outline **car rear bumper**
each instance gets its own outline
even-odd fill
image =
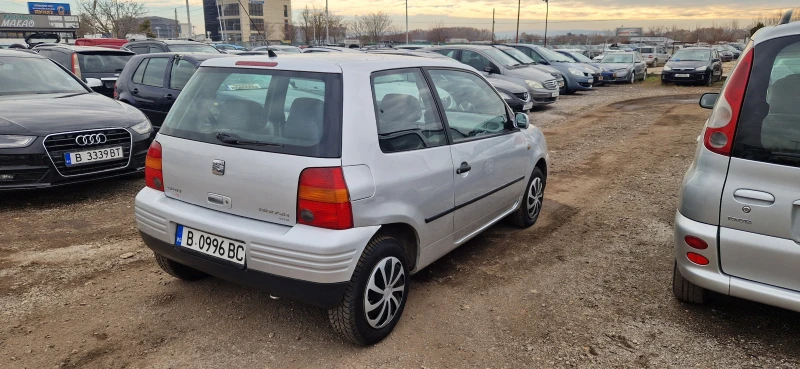
[[[703,81],[706,77],[707,73],[706,71],[694,71],[670,71],[666,72],[662,71],[661,78],[663,81],[674,82],[699,82]],[[678,75],[686,75],[684,76],[678,77]]]
[[[675,248],[675,256],[679,272],[686,279],[696,285],[721,294],[728,295],[796,311],[800,312],[800,292],[777,287],[728,275],[721,270],[721,266],[718,249],[718,226],[697,222],[683,216],[680,212],[676,212],[674,236]],[[684,239],[688,235],[698,237],[710,246],[704,250],[695,249],[687,245]],[[703,266],[690,262],[686,255],[690,251],[706,257],[709,261],[708,265]]]
[[[290,286],[307,282],[306,289],[311,291],[324,290],[326,285],[338,290],[338,284],[348,282],[366,245],[380,227],[376,226],[361,227],[344,230],[331,230],[303,225],[286,226],[242,217],[197,206],[167,197],[165,193],[144,187],[135,198],[135,215],[138,227],[146,244],[156,252],[174,260],[215,276],[267,291],[275,295],[295,299],[320,306],[326,305],[313,293],[292,292],[294,288],[263,283],[269,281],[276,283],[287,280]],[[174,244],[178,224],[242,242],[246,245],[245,268],[240,269],[206,256],[179,250]],[[339,296],[326,297],[325,302],[338,301]]]

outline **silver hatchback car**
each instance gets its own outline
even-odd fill
[[[135,199],[135,215],[144,243],[154,251],[158,264],[169,274],[188,281],[210,275],[329,309],[329,319],[334,329],[356,344],[372,344],[387,336],[400,319],[409,293],[409,277],[505,217],[520,227],[531,227],[540,215],[548,168],[547,146],[541,130],[529,124],[527,114],[514,115],[494,88],[476,71],[456,61],[402,56],[331,53],[314,58],[299,56],[224,58],[204,62],[180,95],[149,150],[146,163],[146,186]]]
[[[754,35],[720,94],[705,94],[701,100],[701,106],[714,108],[699,139],[695,158],[684,179],[675,226],[675,241],[676,261],[673,277],[673,292],[678,299],[689,302],[703,303],[709,290],[724,294],[800,311],[800,88],[800,22],[761,29]]]

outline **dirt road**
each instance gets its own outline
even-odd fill
[[[330,330],[324,311],[213,279],[192,283],[178,282],[159,270],[134,228],[132,201],[143,180],[125,179],[33,193],[4,194],[0,201],[0,368],[87,368],[372,368],[676,367],[730,368],[798,367],[800,319],[796,313],[722,296],[705,306],[682,305],[671,298],[672,226],[680,181],[694,154],[695,140],[708,113],[696,106],[701,88],[657,88],[641,87],[616,86],[562,100],[556,107],[533,114],[533,121],[544,128],[553,160],[543,215],[535,227],[522,231],[501,223],[413,277],[411,294],[403,319],[389,338],[374,347],[358,348],[344,342]]]

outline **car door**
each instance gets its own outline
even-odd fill
[[[155,57],[143,59],[135,72],[131,81],[129,90],[132,96],[135,101],[135,105],[145,113],[155,127],[160,127],[166,115],[166,112],[163,106],[166,93],[165,81],[167,73],[167,68],[172,58],[166,56],[164,57]]]
[[[800,81],[800,36],[794,35],[761,42],[755,48],[753,64],[735,133],[728,170],[721,201],[719,241],[721,268],[725,273],[740,278],[800,292],[800,143],[800,91],[797,87]]]
[[[163,103],[161,104],[160,108],[166,116],[175,101],[178,97],[182,89],[183,89],[197,69],[193,63],[178,56],[171,60],[168,72],[169,77],[168,84],[166,85]]]
[[[453,101],[443,110],[451,142],[451,152],[454,169],[455,216],[454,221],[454,244],[459,245],[515,209],[525,186],[525,160],[527,153],[527,144],[520,131],[513,127],[511,116],[504,101],[484,79],[470,71],[450,69],[429,69],[429,74],[439,96],[445,90]]]
[[[722,66],[721,57],[718,52],[715,50],[711,52],[713,53],[712,57],[712,61],[713,65],[712,66],[713,70],[717,76],[721,76],[722,74]]]
[[[634,69],[636,73],[637,79],[639,75],[640,76],[643,76],[646,68],[646,64],[641,56],[641,54],[637,52],[634,52]]]

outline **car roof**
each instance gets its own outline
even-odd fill
[[[465,45],[461,44],[463,45],[445,45],[434,47],[437,49],[444,49],[442,48],[451,49],[455,48],[462,49],[467,49],[469,48],[481,50],[487,50],[494,49],[494,47],[489,45]]]
[[[787,36],[796,35],[800,34],[800,22],[793,22],[785,24],[760,28],[751,38],[753,40],[754,46],[760,43],[772,39]]]
[[[41,55],[34,52],[19,52],[22,51],[27,51],[24,49],[0,49],[0,57],[11,57],[34,58],[40,58],[45,59],[45,57]]]
[[[163,52],[159,53],[152,53],[139,55],[143,58],[161,57],[168,56],[180,55],[182,59],[186,59],[201,62],[210,59],[217,58],[234,57],[237,55],[229,54],[197,53],[171,52]]]
[[[217,58],[203,62],[202,67],[222,67],[260,69],[268,69],[302,71],[330,73],[339,73],[356,70],[369,72],[383,70],[401,68],[411,68],[424,66],[439,67],[455,67],[463,69],[465,65],[450,58],[442,59],[437,58],[409,57],[401,55],[366,53],[321,53],[312,57],[300,54],[283,54],[279,57],[271,58],[264,56],[242,56],[235,58]],[[235,65],[241,61],[248,62],[272,62],[277,63],[275,67]]]
[[[57,46],[44,46],[36,48],[38,49],[51,49],[60,48],[70,50],[77,52],[90,52],[88,51],[94,52],[96,51],[103,52],[117,53],[122,52],[134,54],[132,52],[125,50],[112,49],[104,47],[94,46],[85,46],[63,45],[59,45]]]
[[[712,48],[710,47],[684,47],[686,48],[682,48],[682,50],[709,50]]]

